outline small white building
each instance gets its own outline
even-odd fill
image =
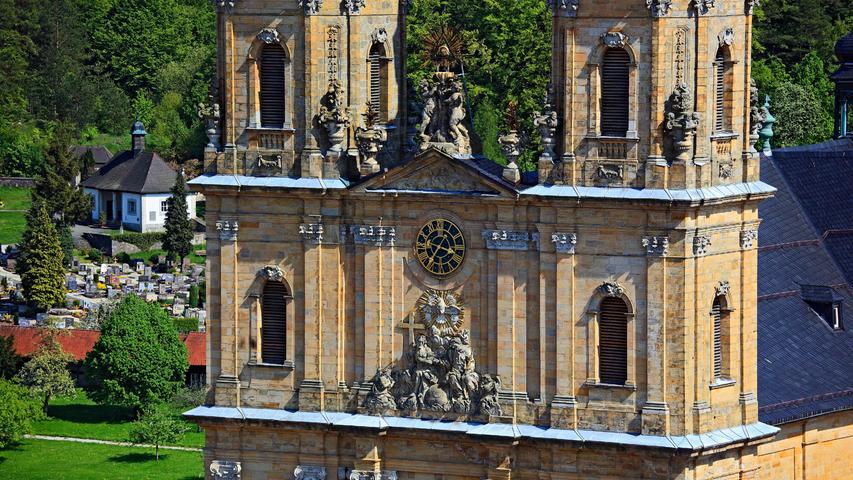
[[[174,184],[177,173],[157,153],[145,149],[145,136],[147,135],[141,122],[136,121],[132,130],[132,149],[118,153],[94,175],[82,182],[85,192],[94,197],[94,207],[92,213],[92,222],[99,222],[102,212],[107,225],[122,225],[127,229],[142,232],[154,232],[164,230],[168,200],[171,196],[170,191]],[[189,192],[186,196],[189,218],[196,219],[196,193]]]

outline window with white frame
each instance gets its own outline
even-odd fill
[[[149,222],[156,222],[157,220],[157,212],[153,210],[149,212]]]
[[[168,210],[168,201],[161,201],[160,207],[160,211],[165,214]]]
[[[132,215],[136,215],[137,211],[137,207],[136,202],[135,200],[128,200],[127,205],[127,210],[128,214]]]

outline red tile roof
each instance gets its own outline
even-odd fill
[[[75,361],[82,361],[95,344],[99,338],[101,332],[90,330],[66,330],[70,335],[59,335],[59,341],[64,351],[72,355]],[[37,350],[41,340],[41,328],[30,328],[7,325],[0,325],[0,337],[14,336],[14,347],[18,356],[29,357]],[[196,332],[180,337],[187,347],[190,366],[201,367],[206,366],[206,347],[205,334]]]

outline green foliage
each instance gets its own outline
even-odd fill
[[[0,118],[0,174],[8,176],[34,176],[42,171],[44,163],[44,152],[50,139],[50,133],[27,123],[7,121]],[[0,116],[2,116],[2,108],[0,108]]]
[[[175,418],[165,407],[159,405],[145,408],[139,418],[131,427],[129,438],[132,443],[153,445],[155,448],[155,459],[159,462],[159,447],[164,444],[173,443],[177,442],[187,430],[186,423]]]
[[[33,195],[43,201],[48,210],[48,215],[60,225],[70,225],[89,218],[93,207],[93,198],[84,192],[82,188],[73,186],[71,180],[76,178],[81,171],[79,162],[72,156],[71,147],[71,132],[67,126],[61,126],[56,132],[46,153],[46,169],[36,180]]]
[[[63,252],[63,266],[67,268],[71,267],[73,260],[74,243],[71,228],[67,225],[59,225],[57,228],[61,247]]]
[[[831,136],[832,125],[826,121],[825,112],[821,107],[821,101],[815,97],[814,91],[795,83],[783,83],[776,91],[772,100],[771,109],[777,120],[774,129],[775,134],[771,142],[774,147],[792,146],[817,143],[825,140]]]
[[[150,249],[155,243],[163,241],[163,233],[157,232],[146,232],[142,233],[138,232],[126,232],[121,234],[113,235],[113,239],[117,241],[127,243],[135,246],[144,251]]]
[[[180,334],[185,334],[198,331],[198,320],[191,318],[174,318],[173,320],[176,328]]]
[[[157,254],[152,254],[148,259],[152,266],[156,266],[159,265],[160,261],[160,256]]]
[[[14,348],[14,336],[10,335],[9,337],[0,336],[0,379],[11,379],[17,373],[21,366],[23,359],[16,352]]]
[[[186,347],[179,338],[173,322],[157,305],[147,303],[132,295],[123,299],[114,309],[111,315],[101,326],[101,336],[91,352],[87,356],[85,363],[87,375],[93,382],[88,389],[93,399],[100,403],[110,403],[136,407],[167,400],[184,384],[184,377],[189,367]]]
[[[186,185],[182,173],[178,172],[175,183],[171,191],[171,196],[167,202],[168,208],[165,223],[165,233],[163,237],[163,249],[169,254],[179,258],[182,268],[184,258],[192,252],[193,226],[188,215],[188,207],[186,199]]]
[[[86,257],[89,261],[97,263],[101,263],[103,260],[103,254],[99,249],[95,248],[90,248],[86,253]]]
[[[206,281],[201,281],[203,282],[199,282],[199,301],[201,305],[205,304],[206,302]]]
[[[132,260],[130,256],[127,252],[119,252],[116,256],[116,261],[119,263],[126,264],[130,264]]]
[[[192,284],[189,290],[189,296],[188,303],[191,308],[198,308],[199,304],[199,288],[197,284]]]
[[[26,388],[16,385],[9,381],[0,378],[0,449],[4,449],[11,444],[18,441],[32,430],[32,424],[41,418],[42,412],[37,401]]]
[[[70,397],[76,394],[75,386],[68,369],[68,363],[74,359],[63,351],[57,337],[59,332],[52,329],[43,330],[41,344],[39,348],[29,361],[25,363],[15,378],[21,384],[30,388],[33,393],[43,398],[43,410],[46,415],[51,397]]]
[[[19,268],[24,294],[30,304],[45,310],[64,302],[65,294],[65,270],[62,263],[64,257],[62,247],[55,226],[49,217],[44,203],[38,200],[33,202],[27,218],[27,226],[20,245],[21,253]]]

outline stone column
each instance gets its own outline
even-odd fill
[[[758,257],[757,251],[758,243],[758,225],[754,224],[745,227],[741,234],[741,276],[740,309],[738,317],[740,321],[740,351],[738,357],[740,364],[740,385],[741,391],[739,395],[741,414],[743,424],[750,424],[758,421],[758,409],[756,393],[757,389],[757,293]],[[730,318],[730,322],[735,319]]]
[[[575,375],[575,335],[574,328],[575,316],[574,305],[575,299],[574,288],[575,250],[578,236],[574,233],[555,232],[550,236],[556,252],[556,294],[554,299],[556,307],[556,388],[551,407],[551,425],[556,428],[573,429],[577,427],[577,402],[574,391]]]
[[[235,220],[220,220],[215,223],[219,234],[220,253],[219,262],[220,290],[219,294],[220,304],[219,316],[220,316],[221,372],[217,380],[217,390],[221,389],[225,391],[233,389],[235,394],[234,402],[224,396],[217,396],[217,405],[231,405],[239,407],[240,403],[239,380],[239,306],[237,302],[238,255],[237,242],[239,223]]]
[[[302,380],[299,386],[299,409],[304,410],[322,410],[324,406],[322,375],[323,314],[323,293],[320,280],[323,276],[322,263],[323,240],[326,233],[326,228],[320,217],[309,217],[299,227],[299,233],[302,238],[304,246],[303,260],[304,264],[304,287],[303,291],[304,311],[303,323],[304,327],[303,361],[301,366],[303,373]]]
[[[667,335],[666,331],[667,313],[667,256],[669,252],[669,238],[664,236],[643,237],[642,242],[647,254],[647,273],[646,284],[647,306],[646,318],[647,326],[646,338],[647,398],[642,410],[642,433],[650,435],[667,435],[669,431],[669,409],[666,396],[667,380]]]

